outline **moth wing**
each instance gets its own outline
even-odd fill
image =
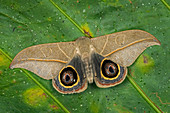
[[[63,68],[59,73],[58,76],[55,77],[52,81],[53,87],[59,92],[65,94],[79,93],[82,92],[87,89],[88,84],[87,82],[87,78],[84,72],[84,66],[80,56],[79,55],[75,55],[73,59],[65,66]],[[68,67],[72,69],[70,70],[71,69],[68,70],[73,72],[73,77],[76,77],[73,79],[75,79],[73,83],[74,84],[68,85],[67,85],[61,81],[63,81],[62,73],[65,72],[64,69],[68,68]]]
[[[160,42],[152,35],[144,31],[140,30],[126,30],[128,31],[124,31],[107,35],[94,38],[91,39],[93,45],[97,52],[103,56],[108,58],[112,60],[116,63],[121,65],[122,66],[126,67],[131,65],[144,50],[148,47],[154,45],[160,45]]]
[[[104,73],[105,69],[106,69],[105,65],[109,59],[106,58],[97,53],[93,53],[91,59],[92,57],[93,66],[94,76],[94,80],[97,86],[101,88],[105,88],[114,86],[119,84],[124,81],[125,78],[127,74],[127,68],[125,67],[123,67],[118,64],[117,63],[115,67],[117,71],[118,72],[114,72],[116,73],[112,78],[111,76],[109,77],[105,75],[109,73]],[[110,62],[109,60],[108,65],[109,63],[109,66],[112,61]],[[103,62],[107,61],[106,62],[106,63]]]
[[[29,47],[23,50],[15,56],[15,57],[10,65],[10,68],[23,68],[28,70],[32,72],[45,79],[51,79],[58,75],[59,72],[62,67],[73,57],[75,50],[75,43],[73,42],[59,42],[61,43],[56,43],[42,44]]]

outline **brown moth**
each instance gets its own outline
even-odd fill
[[[16,55],[12,62],[10,66],[11,69],[16,68],[23,68],[28,70],[32,72],[45,79],[52,79],[52,84],[55,89],[59,92],[64,94],[79,93],[83,91],[87,88],[88,83],[92,83],[95,82],[98,87],[103,88],[111,87],[121,83],[125,78],[127,74],[127,67],[131,65],[144,50],[148,47],[154,45],[160,45],[160,43],[155,37],[148,33],[144,31],[140,30],[128,30],[126,31],[120,32],[98,37],[94,38],[80,37],[76,41],[70,42],[64,42],[44,44],[37,45],[30,47],[26,48]]]

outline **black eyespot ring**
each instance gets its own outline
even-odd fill
[[[109,78],[114,78],[118,75],[119,69],[118,70],[118,65],[110,60],[104,60],[101,67],[102,71],[102,75],[103,73],[104,77]]]
[[[60,76],[60,80],[62,84],[66,86],[70,86],[74,85],[77,81],[78,77],[77,79],[77,74],[75,70],[71,67],[67,67],[63,69],[59,76]]]

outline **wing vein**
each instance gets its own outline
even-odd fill
[[[105,48],[107,43],[108,43],[108,37],[107,35],[106,41],[101,52],[99,53],[102,54]]]
[[[60,60],[52,59],[42,59],[30,58],[25,58],[27,59],[22,59],[18,61],[40,61],[53,62],[57,62],[66,63],[68,62]]]
[[[123,47],[117,49],[113,51],[108,54],[104,55],[104,57],[106,57],[114,53],[115,52],[116,52],[130,46],[136,43],[137,43],[147,40],[152,40],[150,39],[154,40],[151,38],[147,38],[149,39],[142,39],[129,44]]]
[[[60,47],[58,43],[57,44],[57,45],[61,52],[70,60],[71,59]]]

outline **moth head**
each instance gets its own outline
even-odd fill
[[[100,68],[101,72],[101,76],[105,79],[108,80],[112,80],[117,78],[120,74],[120,66],[112,61],[108,59],[103,59],[101,63],[101,67]]]
[[[78,84],[79,78],[78,74],[74,67],[70,65],[68,65],[68,66],[63,68],[60,72],[58,78],[59,81],[63,87],[68,88],[72,87]]]
[[[75,42],[77,46],[81,46],[85,44],[87,44],[91,42],[90,38],[86,37],[79,37],[78,40],[77,38]]]

